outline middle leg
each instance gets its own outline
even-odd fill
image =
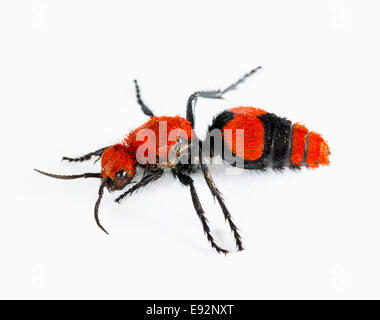
[[[144,114],[150,117],[153,117],[154,115],[152,111],[143,101],[140,94],[140,90],[139,86],[137,82],[137,80],[134,80],[136,95],[137,101],[141,108]]]

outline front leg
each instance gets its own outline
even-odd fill
[[[66,157],[65,156],[61,159],[71,162],[81,162],[89,160],[94,156],[96,156],[98,157],[95,162],[96,163],[101,157],[104,152],[108,147],[104,147],[95,151],[79,157],[74,158]]]
[[[140,180],[140,181],[125,192],[116,199],[115,198],[115,202],[120,203],[121,200],[129,194],[130,195],[141,187],[145,186],[151,182],[152,182],[158,179],[162,176],[163,172],[163,170],[161,169],[154,169],[153,171],[149,173]]]

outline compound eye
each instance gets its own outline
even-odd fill
[[[123,170],[118,171],[115,175],[115,178],[118,180],[124,180],[127,176],[127,172]]]

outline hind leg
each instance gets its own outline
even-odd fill
[[[181,183],[184,185],[189,187],[194,208],[201,222],[204,232],[205,233],[207,238],[211,245],[211,247],[215,249],[218,253],[223,253],[227,255],[228,251],[218,246],[215,241],[212,235],[208,224],[208,221],[205,216],[204,211],[202,207],[195,189],[192,178],[190,176],[180,173],[177,176]]]
[[[200,148],[199,159],[202,172],[208,186],[214,198],[216,198],[222,210],[225,220],[227,221],[234,236],[236,245],[239,251],[245,250],[244,249],[242,244],[242,240],[237,227],[233,221],[230,213],[225,204],[221,193],[215,184],[212,177],[206,164],[203,163],[202,150],[202,144],[200,144]]]
[[[261,66],[259,66],[246,74],[238,80],[227,87],[223,90],[205,91],[199,91],[194,93],[188,98],[186,115],[187,119],[191,124],[192,127],[194,127],[194,116],[193,111],[195,107],[198,97],[214,99],[222,99],[224,94],[225,94],[230,91],[237,89],[237,86],[241,83],[242,83],[249,77],[261,68]]]

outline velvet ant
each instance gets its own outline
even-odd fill
[[[215,184],[207,166],[203,150],[209,150],[210,159],[218,154],[231,165],[240,166],[245,169],[262,170],[269,168],[281,171],[285,166],[296,170],[303,166],[315,168],[321,165],[329,165],[329,147],[321,136],[298,123],[293,124],[286,119],[253,107],[236,107],[223,111],[213,119],[204,141],[199,140],[194,132],[194,109],[198,98],[222,99],[226,93],[237,88],[237,86],[262,67],[257,67],[223,90],[194,92],[188,99],[187,104],[186,117],[155,116],[151,109],[142,100],[138,83],[134,80],[137,100],[144,114],[150,117],[148,121],[129,133],[121,143],[105,147],[77,158],[62,157],[64,161],[81,162],[96,157],[101,160],[101,172],[75,175],[60,175],[48,173],[35,169],[38,172],[47,176],[60,179],[99,178],[101,182],[95,207],[94,214],[97,225],[108,234],[101,224],[98,215],[99,207],[105,187],[110,191],[121,190],[133,182],[137,170],[142,170],[142,178],[115,200],[118,204],[125,196],[130,195],[140,188],[160,178],[166,169],[184,185],[189,187],[193,204],[208,240],[213,248],[220,254],[229,252],[217,245],[213,237],[195,188],[191,174],[200,169],[213,197],[217,200],[234,236],[237,250],[243,250],[241,237],[224,202],[221,194]],[[165,132],[161,133],[161,124],[165,125]],[[217,142],[218,133],[221,144]]]

